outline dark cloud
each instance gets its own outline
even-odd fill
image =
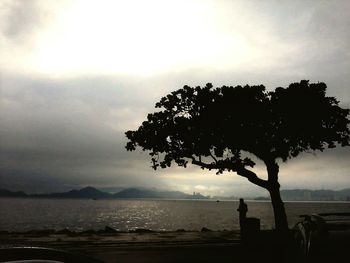
[[[99,178],[98,181],[104,181],[103,177],[121,176],[125,173],[130,174],[130,156],[124,149],[125,142],[124,133],[127,127],[131,112],[137,113],[138,109],[132,106],[133,99],[129,100],[130,111],[123,110],[126,106],[123,89],[118,89],[118,83],[97,81],[92,85],[92,80],[61,81],[21,79],[2,80],[1,112],[0,117],[2,125],[0,129],[1,137],[1,146],[2,180],[11,180],[12,173],[18,177],[26,174],[31,178],[40,178],[44,176],[65,179],[69,182],[77,184],[85,181],[89,178]],[[133,157],[133,162],[137,162],[137,155]],[[75,87],[79,83],[78,87],[85,87],[82,89]],[[122,111],[121,115],[115,114]]]
[[[182,87],[183,84],[204,84],[207,79],[199,75],[194,79],[186,74],[174,76],[158,76],[154,79],[146,78],[140,83],[131,81],[122,77],[106,77],[65,79],[33,78],[21,76],[4,76],[1,83],[0,126],[1,147],[0,154],[0,184],[11,189],[33,192],[44,192],[56,190],[66,190],[71,188],[89,185],[104,187],[120,187],[137,186],[179,189],[186,189],[186,185],[190,187],[197,187],[213,191],[234,189],[239,185],[240,190],[257,191],[254,187],[244,186],[246,182],[242,179],[229,180],[239,177],[229,175],[219,178],[212,173],[204,178],[197,175],[201,170],[194,167],[187,169],[172,169],[155,172],[151,169],[147,154],[140,152],[127,152],[124,148],[126,141],[124,134],[125,130],[138,128],[148,112],[154,111],[154,103],[171,90]],[[305,162],[311,162],[308,154],[295,161],[291,161],[284,165],[281,174],[287,185],[294,185],[288,170],[296,170],[300,173],[299,167],[306,167],[305,171],[310,174],[319,167],[327,168],[322,164],[331,162],[343,169],[348,169],[347,163],[350,156],[350,150],[335,150],[317,154],[317,161],[311,156],[312,165],[305,166]],[[326,171],[322,173],[322,180],[327,181]],[[264,171],[264,166],[258,167],[257,171]],[[212,81],[222,84],[214,77]],[[233,83],[229,78],[226,83]]]

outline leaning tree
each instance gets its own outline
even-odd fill
[[[247,179],[254,184],[266,189],[270,195],[274,213],[276,230],[287,231],[288,225],[284,205],[280,195],[280,185],[278,180],[279,164],[306,151],[323,150],[327,148],[332,148],[338,145],[345,146],[349,145],[349,121],[347,117],[349,110],[338,106],[338,101],[333,97],[326,97],[326,84],[322,83],[311,84],[304,80],[299,83],[292,83],[286,88],[279,87],[269,93],[263,85],[255,86],[225,86],[214,88],[211,83],[203,87],[192,87],[186,86],[163,97],[156,105],[160,110],[148,115],[146,120],[136,131],[127,131],[126,135],[129,140],[125,149],[132,151],[138,146],[143,150],[149,150],[153,169],[170,167],[172,163],[185,167],[190,163],[205,169],[215,169],[217,173],[234,172]],[[264,162],[267,169],[267,179],[260,178],[252,169],[256,163],[249,157],[253,155]]]

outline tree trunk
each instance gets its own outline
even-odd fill
[[[273,161],[269,161],[271,162],[265,162],[265,163],[267,167],[268,175],[268,188],[267,190],[269,191],[273,208],[274,211],[275,225],[276,230],[281,233],[284,232],[288,232],[288,223],[284,205],[280,195],[280,185],[278,182],[278,176],[279,168],[278,164]]]
[[[280,195],[279,187],[270,187],[269,191],[274,212],[275,226],[276,230],[280,232],[287,232],[288,230],[288,223],[284,205]]]

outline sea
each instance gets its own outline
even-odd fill
[[[72,231],[99,230],[108,226],[120,231],[130,231],[138,229],[147,229],[157,231],[175,231],[181,229],[189,231],[199,231],[204,227],[215,231],[226,230],[239,230],[238,207],[238,201],[195,200],[96,200],[59,199],[0,198],[0,231],[13,231],[20,232],[24,231],[52,229],[57,230],[68,229]],[[300,215],[318,213],[343,212],[350,212],[350,202],[284,202],[290,228],[301,220]],[[268,201],[246,201],[248,208],[247,216],[259,218],[261,229],[273,229],[274,223],[272,204]]]

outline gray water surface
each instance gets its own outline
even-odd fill
[[[86,200],[64,199],[40,199],[0,198],[0,230],[13,231],[22,231],[46,229],[53,229],[58,230],[66,228],[76,231],[81,231],[91,229],[97,230],[102,229],[107,225],[121,231],[127,231],[142,228],[160,231],[173,231],[178,229],[193,230],[200,230],[203,226],[213,230],[232,230],[239,229],[238,214],[236,210],[238,206],[238,201],[222,201],[218,202],[211,200]],[[350,202],[285,202],[290,227],[300,220],[299,215],[326,212],[350,212]],[[248,205],[248,217],[260,217],[262,229],[271,229],[274,223],[272,206],[270,202],[258,201],[245,201]]]

